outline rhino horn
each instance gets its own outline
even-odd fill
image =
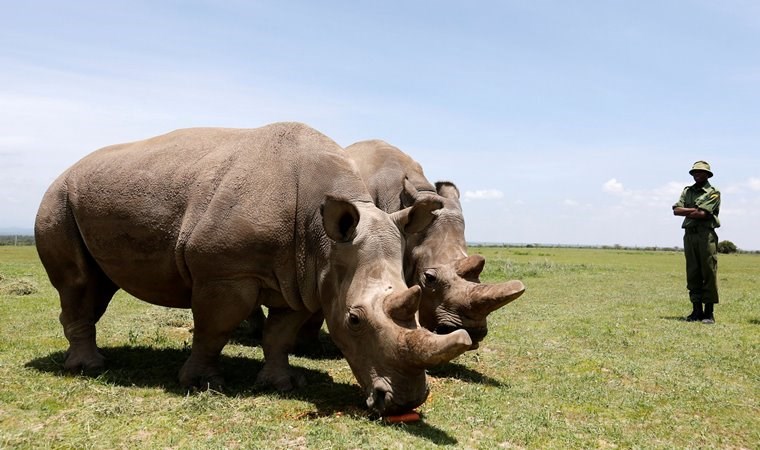
[[[522,295],[525,290],[524,284],[518,280],[514,280],[496,284],[477,284],[471,287],[468,293],[470,304],[470,312],[474,314],[478,314],[484,317],[499,308],[513,301]]]
[[[485,264],[485,258],[480,255],[471,255],[457,261],[455,265],[455,270],[458,276],[472,282],[479,282],[479,276],[483,269]]]
[[[384,305],[385,311],[390,317],[400,322],[414,321],[416,312],[418,311],[421,298],[421,287],[416,285],[407,290],[397,293],[386,298]]]
[[[413,366],[427,369],[448,362],[471,348],[472,341],[467,331],[460,329],[448,334],[442,335],[435,334],[423,328],[419,328],[409,331],[405,338],[407,351],[406,360]]]

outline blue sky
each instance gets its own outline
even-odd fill
[[[462,190],[468,241],[586,245],[681,246],[680,220],[670,213],[682,187],[693,182],[687,172],[694,160],[707,159],[716,175],[711,181],[723,191],[720,239],[729,239],[745,250],[760,250],[760,7],[759,1],[471,1],[347,2],[275,1],[25,1],[0,4],[0,227],[30,229],[43,192],[59,173],[89,152],[106,145],[145,138],[180,128],[199,126],[254,127],[282,120],[306,122],[345,146],[363,139],[382,138],[418,159],[430,180],[452,180]]]

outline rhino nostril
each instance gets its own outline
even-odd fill
[[[479,327],[477,328],[465,328],[474,344],[483,340],[486,336],[488,332],[487,327]]]
[[[368,397],[367,402],[367,406],[381,415],[392,402],[392,393],[384,388],[379,387],[375,387],[372,392],[372,395]]]
[[[434,333],[441,335],[450,334],[460,328],[458,328],[454,326],[446,325],[438,325],[435,329]]]

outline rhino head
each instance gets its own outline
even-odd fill
[[[428,389],[425,369],[449,361],[469,349],[472,343],[468,334],[461,330],[445,335],[438,335],[420,326],[417,318],[422,290],[419,286],[407,287],[403,275],[404,235],[420,232],[433,221],[433,211],[443,206],[437,199],[425,199],[406,209],[390,214],[383,212],[370,202],[351,202],[328,197],[322,207],[323,224],[331,245],[329,262],[320,273],[319,293],[326,322],[332,338],[345,357],[365,394],[367,406],[381,416],[405,412],[422,404],[427,399]]]
[[[487,334],[487,315],[521,296],[526,288],[520,280],[491,284],[481,284],[479,277],[484,267],[485,259],[478,255],[467,256],[464,228],[465,227],[458,190],[454,184],[449,182],[436,182],[436,192],[417,191],[407,179],[402,200],[406,205],[432,198],[441,200],[443,207],[435,211],[436,218],[430,226],[409,238],[405,264],[408,285],[419,285],[423,291],[419,314],[419,320],[422,326],[439,334],[446,334],[463,329],[467,331],[473,343],[471,349],[476,349]]]

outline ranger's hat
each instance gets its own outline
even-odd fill
[[[705,161],[700,160],[694,163],[690,171],[689,170],[689,174],[694,175],[695,170],[696,171],[704,171],[708,173],[708,178],[713,176],[713,174],[710,169],[710,165]]]

